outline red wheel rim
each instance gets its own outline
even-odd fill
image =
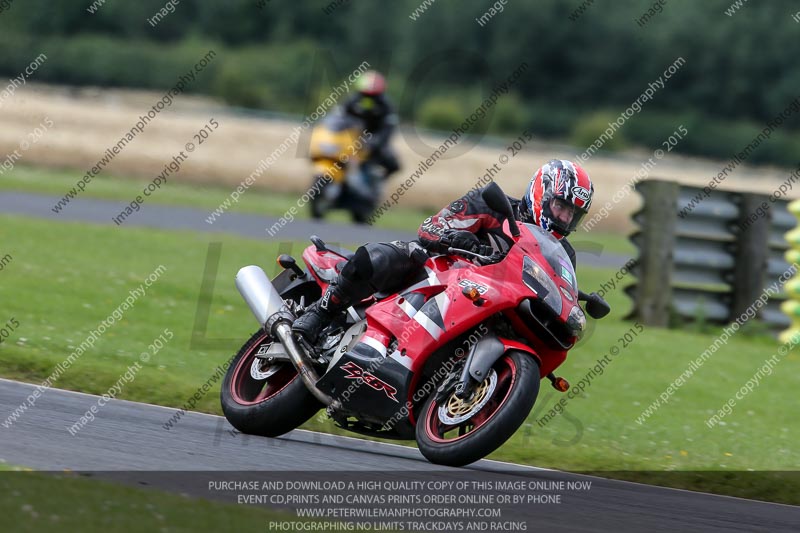
[[[294,367],[288,362],[277,363],[282,367],[271,375],[263,379],[255,379],[251,373],[251,368],[256,359],[256,354],[261,346],[269,340],[269,335],[265,331],[238,362],[234,370],[230,385],[231,396],[236,403],[243,405],[254,405],[266,401],[279,393],[289,385],[298,375]]]
[[[441,443],[454,443],[471,435],[485,426],[502,408],[507,401],[518,379],[517,367],[511,357],[505,356],[498,361],[493,368],[497,374],[497,384],[488,402],[476,413],[467,420],[459,424],[453,425],[447,424],[441,420],[438,413],[441,404],[432,401],[424,414],[425,431],[428,438],[434,442]]]

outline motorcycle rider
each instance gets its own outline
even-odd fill
[[[398,122],[398,118],[393,106],[385,95],[386,87],[386,80],[378,71],[369,70],[360,75],[355,84],[356,93],[349,97],[343,106],[343,112],[362,121],[367,132],[371,133],[368,143],[369,157],[367,164],[373,163],[383,167],[385,171],[384,178],[397,171],[400,167],[396,156],[389,146],[391,136]]]
[[[486,254],[488,246],[494,252],[506,253],[514,242],[502,231],[503,216],[489,207],[484,200],[479,189],[466,194],[423,222],[418,231],[419,241],[366,244],[358,248],[352,258],[346,262],[339,275],[338,283],[330,286],[322,297],[293,323],[293,331],[312,343],[316,341],[324,325],[330,323],[336,314],[376,292],[389,292],[401,288],[409,277],[419,271],[430,254],[444,253],[450,247]],[[521,200],[509,198],[517,220],[538,225],[552,234],[562,244],[574,267],[576,263],[576,253],[565,237],[575,230],[590,208],[594,190],[591,180],[583,168],[567,160],[554,159],[539,168],[529,183],[527,191]]]

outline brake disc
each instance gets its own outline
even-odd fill
[[[454,392],[450,394],[446,402],[438,407],[438,419],[443,423],[449,425],[458,425],[468,420],[482,409],[493,395],[497,385],[497,375],[494,369],[490,369],[489,375],[481,384],[477,386],[474,394],[470,400],[465,401],[457,397]]]

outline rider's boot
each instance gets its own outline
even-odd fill
[[[350,299],[343,289],[342,285],[330,285],[320,300],[311,305],[306,312],[295,321],[292,326],[293,332],[302,336],[312,345],[316,342],[323,327],[330,323],[337,314],[345,309],[349,306]]]

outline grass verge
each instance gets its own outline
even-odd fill
[[[103,481],[83,479],[71,474],[2,471],[0,475],[0,524],[6,533],[36,533],[49,530],[60,531],[79,531],[85,533],[105,533],[109,531],[141,532],[146,533],[163,531],[194,533],[200,531],[266,531],[270,521],[298,520],[292,515],[250,506],[236,505],[186,497],[152,489],[140,489]]]

